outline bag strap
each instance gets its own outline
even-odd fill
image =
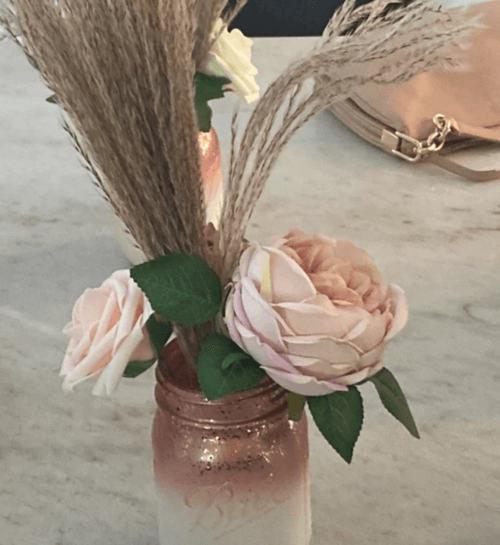
[[[436,131],[429,138],[427,142],[422,142],[390,127],[366,112],[352,99],[348,99],[329,106],[329,110],[340,120],[363,139],[391,154],[410,162],[417,162],[421,160],[429,161],[443,169],[474,182],[484,182],[500,179],[500,170],[477,171],[457,163],[442,155],[448,151],[474,146],[484,143],[500,142],[500,127],[495,128],[495,132],[490,129],[477,129],[467,126],[459,125],[453,120],[448,120],[438,114],[435,119]],[[445,139],[451,128],[457,133],[472,137],[469,143],[458,141],[445,146]]]
[[[476,129],[466,126],[459,127],[455,120],[448,120],[443,116],[439,114],[434,117],[434,123],[437,129],[425,142],[421,142],[403,133],[389,131],[385,128],[382,132],[381,143],[395,155],[408,161],[413,162],[424,160],[466,179],[475,182],[486,182],[500,179],[500,170],[473,170],[442,155],[445,149],[446,136],[453,130],[457,133],[486,142],[499,142],[498,128],[495,132],[485,129]]]
[[[457,163],[437,153],[432,153],[426,156],[426,160],[444,169],[464,178],[474,182],[486,182],[500,179],[500,170],[474,170]]]
[[[439,153],[430,153],[427,157],[430,162],[444,169],[460,176],[474,182],[485,182],[500,179],[500,170],[477,170],[471,169],[452,160],[442,155]],[[459,134],[482,139],[486,142],[500,142],[500,132],[498,127],[489,129],[472,127],[465,125],[461,125],[454,120],[449,120],[449,130],[454,130]],[[439,116],[435,116],[434,123]]]

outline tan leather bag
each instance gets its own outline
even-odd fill
[[[490,143],[500,143],[500,0],[494,0],[469,7],[471,17],[480,16],[480,21],[484,26],[469,39],[469,49],[455,51],[456,58],[468,68],[460,71],[443,70],[421,74],[405,84],[384,86],[370,85],[363,88],[359,93],[345,101],[335,104],[329,108],[340,120],[365,140],[401,158],[411,162],[426,160],[472,181],[488,181],[500,178],[500,170],[476,171],[455,162],[448,157],[453,152]]]

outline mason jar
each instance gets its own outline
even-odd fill
[[[195,373],[187,369],[177,342],[167,345],[156,372],[157,380],[155,395],[158,406],[152,432],[160,541],[160,545],[309,545],[311,536],[309,456],[306,413],[299,422],[288,421],[287,391],[266,377],[257,388],[209,402],[199,390]]]

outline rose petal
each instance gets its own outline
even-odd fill
[[[308,335],[327,336],[337,339],[341,339],[348,335],[353,328],[361,322],[370,318],[370,315],[362,309],[355,307],[335,307],[332,303],[328,311],[323,307],[319,307],[315,305],[302,302],[303,303],[284,303],[273,305],[273,309],[278,313],[296,334],[301,336]]]
[[[380,284],[372,284],[369,290],[365,294],[363,298],[363,305],[365,309],[370,313],[379,308],[383,303],[387,297],[389,287],[384,281]]]
[[[222,76],[226,76],[233,82],[227,87],[245,98],[249,103],[259,98],[259,88],[255,81],[254,77],[257,73],[257,70],[250,61],[251,57],[251,45],[253,41],[242,34],[238,29],[234,29],[229,33],[226,27],[222,32],[204,59],[202,66],[202,71],[210,75]],[[220,18],[216,23],[213,32],[215,36],[222,27]]]
[[[347,386],[356,384],[374,375],[380,371],[383,367],[383,361],[381,360],[375,363],[372,367],[367,367],[360,370],[354,373],[340,377],[335,380],[339,383]]]
[[[116,325],[120,318],[120,313],[117,302],[116,292],[112,291],[109,295],[104,310],[103,308],[102,314],[98,322],[98,325],[93,342],[98,343],[113,326]]]
[[[149,301],[145,295],[143,295],[144,302],[143,305],[143,313],[140,319],[140,323],[141,327],[144,327],[149,319],[154,313],[154,311]]]
[[[71,341],[73,341],[77,343],[83,338],[85,334],[85,330],[83,328],[80,324],[74,324],[74,322],[70,322],[63,328],[63,333],[69,337]],[[98,324],[96,323],[94,323],[93,327],[97,328]]]
[[[141,362],[150,361],[155,357],[155,352],[152,346],[147,328],[143,328],[142,331],[143,335],[142,339],[130,357],[130,361],[137,361]]]
[[[242,301],[242,295],[241,293],[242,289],[242,285],[240,280],[236,285],[234,289],[232,299],[233,311],[235,315],[242,323],[247,329],[252,329],[250,322],[246,314]]]
[[[250,280],[256,287],[259,292],[261,289],[263,273],[269,266],[270,262],[270,254],[258,245],[255,245],[255,249],[250,258],[246,269],[247,271],[244,276]]]
[[[253,40],[244,35],[239,29],[235,29],[223,32],[230,41],[234,49],[230,54],[239,56],[242,62],[248,62],[248,72],[255,76],[258,72],[257,68],[249,63],[248,59],[252,58],[251,57]],[[220,47],[220,54],[224,54],[225,52],[224,48]]]
[[[248,248],[244,250],[240,257],[239,264],[239,275],[242,277],[248,277],[248,270],[252,256],[256,250],[256,245],[252,243]]]
[[[242,278],[241,283],[241,302],[250,324],[250,330],[257,331],[260,339],[270,345],[274,350],[283,351],[285,347],[282,340],[281,333],[272,309],[261,297],[257,290],[256,286],[247,278]]]
[[[327,395],[335,391],[346,391],[347,387],[342,385],[327,381],[318,380],[313,377],[302,375],[292,375],[283,371],[277,370],[263,365],[262,366],[268,375],[278,384],[287,390],[305,396],[314,396]]]
[[[297,263],[301,269],[305,270],[304,265],[302,260],[295,250],[285,245],[279,248],[283,253]]]
[[[323,294],[315,294],[314,296],[304,299],[301,303],[309,304],[329,312],[333,315],[336,315],[337,308],[327,296]]]
[[[281,249],[282,246],[286,243],[286,239],[284,237],[277,235],[273,235],[268,238],[269,244],[267,245],[276,249]]]
[[[388,310],[383,314],[376,310],[371,316],[364,331],[355,337],[350,336],[350,341],[354,344],[361,350],[364,352],[368,352],[381,343],[385,338],[388,326],[392,318],[392,316]]]
[[[226,324],[229,334],[231,338],[240,348],[244,349],[244,345],[240,335],[236,326],[236,321],[238,321],[235,315],[233,305],[234,299],[232,295],[229,295],[226,303],[224,323]]]
[[[393,338],[396,334],[404,328],[408,320],[409,313],[405,292],[398,286],[392,283],[389,287],[394,297],[394,301],[390,312],[393,314],[393,320],[388,330],[385,340],[386,342]]]
[[[288,357],[289,361],[305,375],[314,376],[319,380],[334,380],[338,377],[357,371],[356,367],[352,364],[337,364],[318,359],[289,355]]]
[[[353,342],[353,340],[363,334],[367,327],[369,322],[370,322],[371,316],[367,316],[356,325],[348,334],[340,339]]]
[[[360,369],[364,367],[369,367],[375,365],[375,363],[382,359],[385,352],[387,348],[387,343],[382,343],[370,351],[362,355],[360,358],[357,368]]]
[[[371,286],[371,280],[369,276],[365,273],[358,270],[353,270],[348,284],[350,288],[360,295],[361,298],[363,298],[365,294]]]
[[[104,281],[100,289],[107,289],[108,293],[115,292],[119,308],[122,309],[126,298],[128,294],[128,284],[130,277],[130,270],[126,269],[127,270],[118,270],[113,273],[108,279]],[[137,285],[134,281],[134,290],[139,289]]]
[[[273,303],[290,302],[299,302],[316,295],[316,290],[312,282],[296,262],[281,251],[271,247],[266,247],[265,250],[271,252],[271,280],[273,295]]]
[[[359,361],[359,354],[355,347],[330,337],[310,336],[298,336],[294,337],[284,336],[283,341],[285,342],[286,352],[292,354],[300,356],[316,358],[320,360],[331,361],[340,364],[348,364],[357,365]]]
[[[128,280],[128,292],[124,302],[122,312],[118,324],[117,332],[115,340],[114,352],[118,349],[119,345],[129,336],[136,323],[136,314],[137,306],[141,303],[142,295],[143,295],[131,277]]]
[[[136,324],[133,329],[114,354],[112,359],[100,375],[98,380],[93,390],[93,394],[97,396],[111,395],[115,390],[128,364],[131,360],[131,356],[138,346],[143,338],[143,333],[139,324]]]
[[[309,276],[315,287],[318,292],[327,295],[332,300],[338,300],[345,301],[357,306],[361,307],[363,303],[362,299],[357,292],[349,288],[344,280],[341,276],[330,271],[327,271],[316,274],[310,274]]]
[[[280,355],[269,346],[264,344],[256,335],[244,327],[236,320],[234,324],[243,342],[243,349],[262,365],[272,366],[292,374],[300,374],[287,360],[285,356]]]
[[[78,331],[84,332],[81,326],[78,322],[73,321],[69,321],[64,327],[62,331],[62,333],[71,337],[73,337],[75,333],[72,333]]]
[[[116,327],[109,331],[96,347],[92,347],[92,352],[78,362],[76,366],[67,373],[63,385],[63,389],[67,391],[72,390],[73,386],[82,381],[87,379],[90,375],[99,371],[102,366],[104,358],[109,357],[110,359],[116,331]]]
[[[334,241],[330,239],[334,243],[335,253],[339,258],[346,262],[348,262],[356,269],[361,271],[369,276],[374,283],[381,282],[382,278],[380,273],[374,262],[374,259],[365,251],[344,239],[339,239]],[[329,240],[328,238],[322,236],[325,240]]]
[[[61,369],[60,375],[66,375],[72,371],[81,361],[87,355],[91,348],[93,339],[99,323],[96,322],[86,331],[81,339],[75,339],[70,342],[65,355]]]
[[[326,244],[314,244],[314,240],[313,243],[304,244],[304,246],[298,251],[294,248],[300,256],[303,262],[306,271],[314,272],[320,270],[325,263],[329,263],[333,256],[332,248]],[[294,246],[289,244],[292,248]]]
[[[73,322],[81,324],[82,328],[86,329],[99,321],[105,308],[110,292],[106,290],[101,290],[101,288],[97,288],[93,289],[86,289],[82,295],[75,304],[75,309],[73,315]]]
[[[69,342],[63,361],[59,375],[62,376],[66,375],[70,370],[74,368],[75,364],[75,361],[73,357],[73,354],[79,343],[79,340],[72,338]]]

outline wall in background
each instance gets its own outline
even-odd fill
[[[230,28],[239,28],[248,37],[306,36],[320,36],[334,12],[344,2],[340,0],[249,0],[246,5],[236,18]],[[476,3],[478,0],[442,0],[441,5],[452,6]],[[358,0],[358,5],[368,4],[371,0]],[[234,0],[230,0],[229,4],[234,5]]]

